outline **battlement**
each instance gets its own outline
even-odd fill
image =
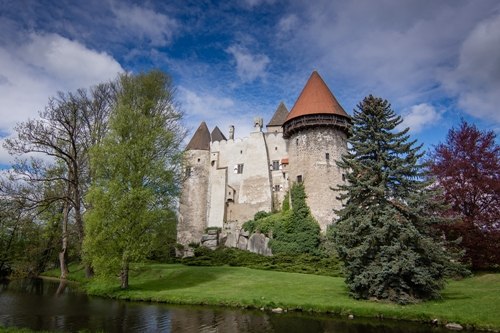
[[[314,71],[290,114],[282,102],[267,126],[267,130],[263,131],[263,119],[259,117],[253,118],[253,130],[247,137],[235,138],[235,127],[230,125],[228,139],[216,126],[210,135],[206,126],[203,122],[189,145],[194,149],[191,154],[186,154],[189,163],[196,167],[196,172],[190,173],[184,183],[180,202],[178,230],[178,240],[184,244],[201,241],[197,237],[203,233],[205,227],[218,227],[225,232],[227,224],[238,232],[244,222],[252,218],[256,212],[279,210],[291,183],[298,181],[305,183],[308,205],[324,232],[334,219],[334,209],[341,208],[341,203],[331,189],[345,181],[342,172],[335,163],[347,150],[346,140],[351,119],[343,110],[317,73]]]

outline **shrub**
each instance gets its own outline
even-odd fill
[[[293,184],[291,191],[292,210],[288,218],[282,220],[281,223],[277,223],[273,231],[273,238],[270,243],[271,248],[275,254],[283,253],[295,255],[305,253],[314,254],[318,254],[318,247],[320,243],[320,229],[319,225],[310,212],[305,200],[306,198],[305,189],[303,184]]]
[[[181,259],[181,263],[192,266],[221,266],[226,265],[238,267],[246,267],[256,269],[279,271],[334,276],[341,276],[341,266],[338,257],[306,254],[294,255],[284,254],[280,254],[270,257],[263,256],[255,253],[234,248],[219,247],[215,251],[204,247],[200,247],[194,250],[195,256]]]

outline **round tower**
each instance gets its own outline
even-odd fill
[[[283,125],[283,135],[288,141],[289,167],[289,184],[296,182],[304,183],[308,204],[313,215],[321,226],[321,231],[325,231],[328,225],[332,223],[335,217],[334,209],[341,209],[342,203],[336,198],[339,194],[330,189],[345,181],[343,173],[336,163],[347,150],[347,137],[351,119],[338,102],[318,73],[314,70]]]
[[[211,138],[210,133],[205,122],[202,122],[196,131],[186,148],[184,158],[184,175],[179,205],[179,220],[177,226],[177,242],[184,245],[191,243],[199,243],[207,225],[207,200],[209,179],[210,157],[210,146]]]

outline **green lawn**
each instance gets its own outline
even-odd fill
[[[125,291],[118,289],[119,281],[92,281],[86,284],[85,289],[91,294],[123,299],[164,302],[182,304],[202,304],[265,308],[281,307],[292,310],[327,312],[343,315],[352,314],[365,317],[378,317],[429,321],[437,317],[441,323],[457,322],[470,328],[493,329],[500,329],[500,274],[484,274],[458,281],[450,281],[442,294],[442,300],[431,301],[419,304],[403,306],[372,301],[356,301],[349,297],[343,278],[293,273],[258,270],[240,267],[197,267],[174,264],[138,264],[133,267],[130,278],[130,289]],[[70,278],[83,281],[83,271],[73,268]],[[50,274],[57,276],[57,271]]]

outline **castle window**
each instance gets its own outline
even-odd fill
[[[275,145],[275,151],[279,150],[278,149],[277,145],[276,147]]]
[[[299,143],[299,139],[297,137],[296,141],[296,145],[300,144]]]
[[[298,183],[302,183],[303,182],[303,178],[302,175],[297,175],[297,181]]]
[[[342,174],[342,181],[345,181],[346,179],[346,178],[345,174]]]
[[[211,165],[214,166],[215,165],[215,161],[211,161]]]
[[[276,192],[281,191],[281,189],[280,185],[274,185],[273,190]]]
[[[244,153],[242,152],[244,151],[240,150],[240,154]]]
[[[272,163],[272,170],[279,170],[279,160],[273,160]]]
[[[331,154],[327,153],[325,155],[326,160],[329,160],[330,159],[330,155]]]
[[[237,167],[236,171],[238,171],[235,173],[239,174],[242,174],[243,172],[243,168],[244,164],[238,164]]]
[[[197,162],[200,162],[200,158],[199,159],[198,157]]]
[[[189,167],[186,167],[185,171],[185,175],[186,177],[190,177],[191,175],[192,170],[191,167],[187,166]]]

